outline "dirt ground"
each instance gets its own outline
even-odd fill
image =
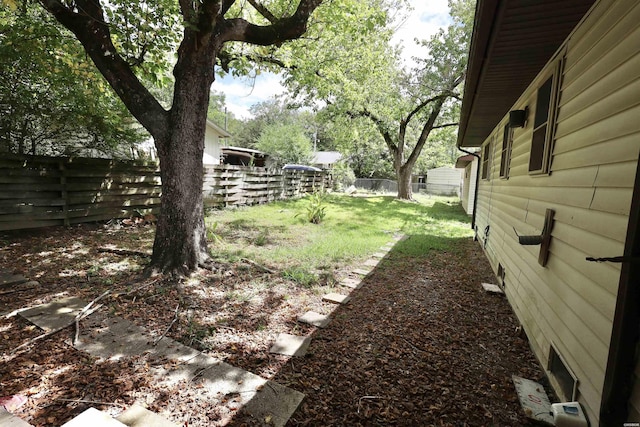
[[[0,268],[38,281],[40,285],[27,289],[0,289],[0,388],[2,395],[23,394],[29,400],[14,413],[36,426],[59,425],[91,406],[115,413],[137,401],[182,425],[197,426],[221,425],[229,421],[214,402],[199,402],[196,389],[176,400],[176,390],[158,389],[147,374],[149,362],[143,357],[115,362],[97,360],[72,348],[69,343],[73,327],[14,354],[12,350],[42,332],[16,316],[5,316],[12,311],[73,294],[89,301],[110,288],[104,311],[132,320],[158,338],[171,323],[178,307],[177,320],[166,335],[227,362],[300,391],[307,396],[287,425],[517,426],[527,424],[510,377],[516,375],[543,381],[543,374],[504,296],[484,293],[480,282],[494,282],[493,274],[478,245],[469,238],[448,242],[449,252],[431,252],[423,256],[403,255],[402,241],[364,281],[363,288],[353,291],[351,303],[337,307],[320,301],[325,291],[348,291],[337,284],[354,266],[333,266],[321,287],[307,288],[283,279],[271,265],[272,273],[243,260],[220,264],[218,271],[202,271],[178,283],[159,279],[143,280],[140,273],[146,258],[98,251],[109,244],[133,250],[150,251],[153,227],[106,227],[100,224],[3,234],[0,238]],[[277,335],[282,332],[313,336],[309,352],[303,359],[271,355],[267,351]],[[325,330],[295,323],[298,316],[309,310],[331,315],[332,321]],[[265,420],[254,420],[240,413],[232,419],[231,425],[258,425]]]

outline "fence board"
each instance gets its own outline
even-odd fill
[[[122,161],[107,159],[73,158],[17,155],[3,153],[0,163],[0,230],[21,229],[65,225],[122,218],[149,213],[159,214],[162,190],[160,174],[156,163],[140,161]],[[326,188],[331,185],[331,176],[325,173],[296,171],[276,171],[259,168],[225,165],[203,166],[203,196],[206,207],[220,207],[259,204],[292,197],[298,197],[322,187]]]

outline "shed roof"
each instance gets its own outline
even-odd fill
[[[460,157],[456,160],[455,167],[458,168],[464,168],[470,163],[474,161],[475,156],[468,154],[470,155],[465,155]]]
[[[515,102],[557,50],[593,4],[595,0],[478,0],[469,56],[457,145],[463,147],[480,146],[496,125],[506,114]]]
[[[311,163],[318,164],[332,164],[338,162],[342,157],[342,153],[335,151],[318,151],[314,153],[314,157]]]

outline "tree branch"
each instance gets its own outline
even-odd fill
[[[236,18],[223,21],[224,27],[220,34],[220,42],[221,44],[227,41],[240,41],[262,46],[273,45],[278,45],[286,41],[296,39],[306,32],[308,20],[313,11],[321,4],[323,0],[301,0],[295,12],[291,16],[277,19],[270,25],[264,26],[253,24],[241,18]]]
[[[248,0],[248,1],[263,17],[267,19],[270,23],[275,24],[278,20],[264,5],[255,0]]]
[[[65,27],[75,34],[98,69],[118,95],[132,114],[155,138],[167,132],[168,124],[167,113],[153,96],[134,74],[130,65],[122,57],[113,44],[108,26],[105,22],[103,9],[99,1],[91,0],[79,0],[75,2],[80,12],[74,12],[58,0],[40,0],[41,5],[50,13]]]
[[[366,110],[355,112],[347,112],[347,115],[352,118],[359,117],[364,117],[370,119],[376,126],[381,135],[382,135],[385,142],[389,149],[394,153],[398,152],[398,147],[393,141],[393,139],[384,122],[379,118],[375,115],[369,111],[365,109]]]

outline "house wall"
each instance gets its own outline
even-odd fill
[[[203,164],[208,165],[219,165],[221,156],[221,144],[219,135],[209,126],[207,126],[205,136],[205,144],[203,156]]]
[[[459,195],[461,182],[461,169],[442,167],[433,169],[427,171],[426,188],[428,193],[434,194]]]
[[[468,215],[472,215],[474,206],[476,182],[476,175],[478,171],[478,159],[474,157],[473,161],[467,164],[463,171],[462,182],[461,203],[463,208]]]
[[[504,286],[505,292],[519,319],[541,364],[546,368],[552,342],[578,381],[578,397],[592,424],[597,426],[620,273],[620,264],[586,262],[585,257],[609,257],[623,254],[634,180],[640,149],[640,2],[628,0],[604,0],[596,3],[565,43],[566,59],[561,83],[555,145],[552,152],[550,174],[534,176],[527,173],[537,90],[547,76],[553,61],[546,67],[514,105],[513,109],[529,108],[529,118],[524,128],[515,128],[509,179],[499,178],[503,129],[509,117],[504,117],[483,145],[491,143],[490,180],[480,180],[476,222],[478,235],[494,270],[501,264],[505,271]],[[520,246],[513,228],[520,234],[540,234],[547,208],[556,210],[548,263],[545,268],[537,263],[540,246]],[[639,420],[640,394],[639,388],[632,399],[632,420]],[[558,388],[555,378],[550,374],[550,381]]]

